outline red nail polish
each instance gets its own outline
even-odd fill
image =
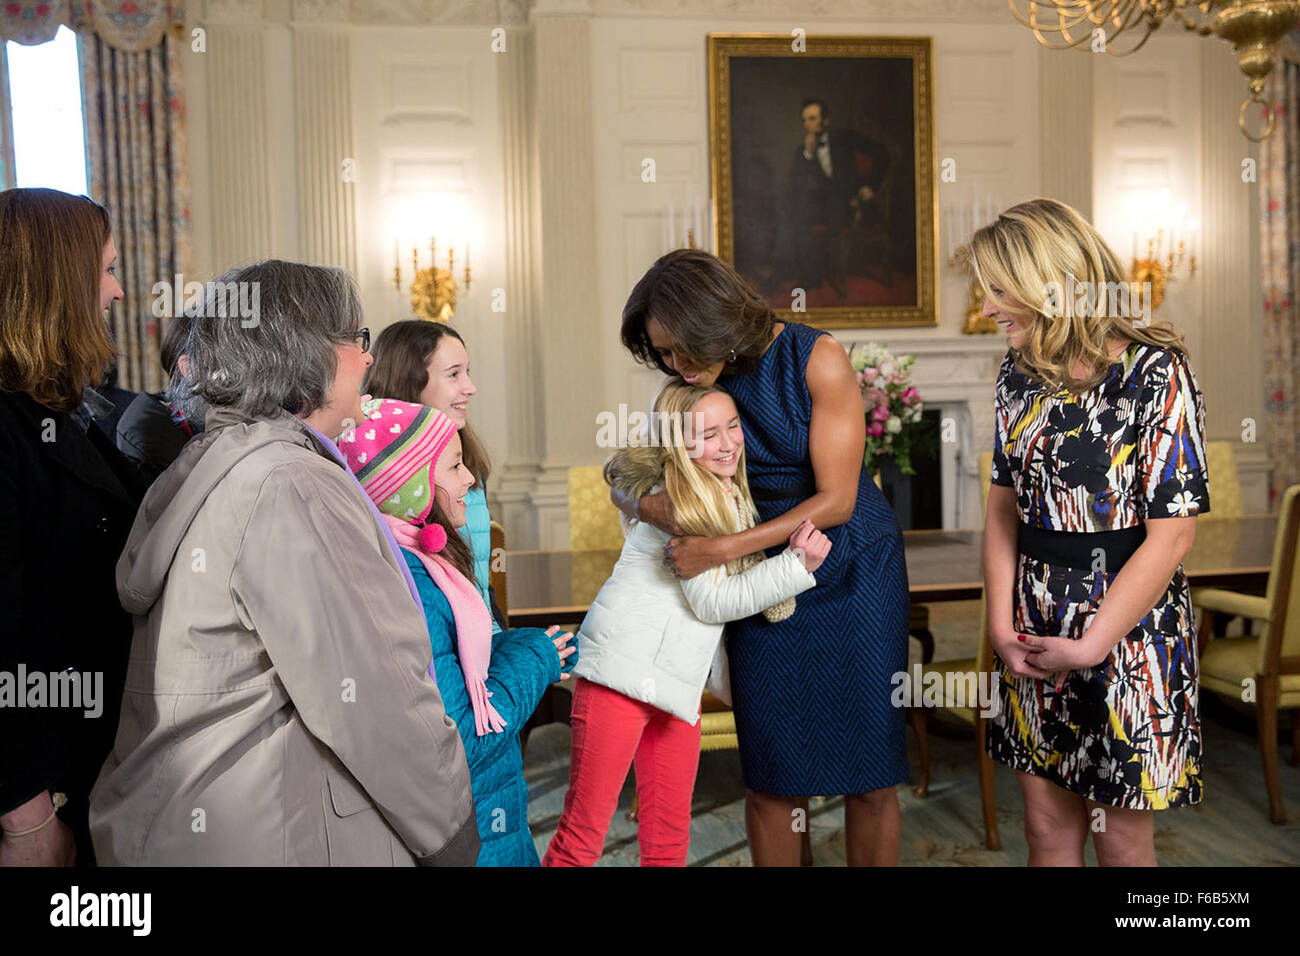
[[[1018,639],[1022,642],[1026,641],[1026,636],[1023,634],[1018,634]]]

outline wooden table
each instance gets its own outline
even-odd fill
[[[509,614],[512,626],[548,626],[552,624],[578,624],[618,560],[619,550],[510,551],[506,556]],[[1193,586],[1214,586],[1262,594],[1269,571],[1278,519],[1277,515],[1249,515],[1232,518],[1207,517],[1198,521],[1195,544],[1183,564]],[[981,566],[982,530],[904,531],[910,594],[913,604],[978,599],[982,592]]]

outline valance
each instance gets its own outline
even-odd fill
[[[40,44],[52,40],[61,24],[79,32],[94,31],[110,46],[128,52],[139,52],[157,46],[168,29],[184,27],[184,3],[165,0],[5,0],[0,6],[0,40],[11,40],[24,45]]]

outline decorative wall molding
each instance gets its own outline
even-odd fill
[[[518,26],[528,24],[531,0],[203,0],[202,21],[251,25],[264,22],[313,22],[346,23],[361,25]]]
[[[804,0],[793,10],[789,0],[748,0],[742,4],[732,0],[589,0],[590,12],[595,16],[697,18],[731,18],[766,19],[797,24],[826,20],[847,21],[912,21],[1015,22],[1004,0]],[[551,7],[553,0],[537,0],[537,8]]]
[[[1258,149],[1243,138],[1236,124],[1240,95],[1236,58],[1226,47],[1217,44],[1201,46],[1201,150],[1200,154],[1202,215],[1199,288],[1202,300],[1203,327],[1199,339],[1190,342],[1192,362],[1202,390],[1210,398],[1206,410],[1208,439],[1240,441],[1243,418],[1261,419],[1264,407],[1263,380],[1263,324],[1257,252],[1252,269],[1251,247],[1257,221],[1252,212],[1253,195],[1259,186],[1242,181],[1243,159],[1258,157]],[[1248,487],[1243,479],[1243,505],[1248,510],[1267,510],[1267,493],[1257,501],[1248,496]]]
[[[222,24],[255,27],[263,22],[263,0],[204,0],[202,7],[202,22],[206,24]]]
[[[246,23],[282,21],[285,15],[294,21],[341,22],[370,25],[462,25],[527,26],[531,15],[664,18],[743,18],[804,24],[822,21],[909,22],[929,21],[1004,24],[1012,18],[1004,0],[815,0],[801,4],[794,13],[788,0],[749,0],[741,5],[734,0],[291,0],[286,9],[282,0],[204,0],[204,18],[210,22]]]
[[[305,261],[336,266],[357,273],[356,178],[358,174],[352,119],[352,97],[353,81],[347,31],[330,28],[308,28],[293,30],[293,60],[297,157],[298,235],[300,253]]]
[[[208,28],[207,77],[208,138],[211,171],[210,196],[212,249],[208,260],[220,268],[274,254],[275,236],[272,218],[272,184],[274,172],[268,131],[265,35],[260,27],[239,27],[214,24]]]
[[[469,60],[436,64],[399,62],[387,64],[385,70],[385,124],[412,122],[451,122],[466,124],[472,123],[472,101],[473,71]]]
[[[1092,116],[1093,108],[1093,53],[1039,50],[1039,138],[1042,194],[1070,204],[1085,217],[1091,219],[1093,202]]]
[[[619,50],[618,77],[621,109],[626,112],[657,109],[700,111],[707,106],[703,91],[704,78],[698,69],[699,50],[687,47],[625,47]]]
[[[501,135],[504,165],[504,254],[507,302],[505,316],[506,330],[508,456],[500,479],[493,482],[494,496],[501,504],[501,518],[515,540],[506,545],[514,549],[537,548],[541,541],[538,516],[539,501],[533,498],[542,477],[541,460],[547,401],[542,370],[540,314],[541,248],[540,176],[535,97],[535,42],[530,30],[509,30],[506,39],[511,55],[498,58]]]
[[[291,19],[298,22],[345,23],[349,20],[349,0],[291,0]]]

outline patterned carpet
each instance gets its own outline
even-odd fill
[[[1300,865],[1300,768],[1287,763],[1291,756],[1289,743],[1281,747],[1281,779],[1290,822],[1278,827],[1267,823],[1267,798],[1251,720],[1212,698],[1202,707],[1205,743],[1205,801],[1196,807],[1157,814],[1156,855],[1163,866]],[[930,794],[925,800],[913,797],[910,784],[898,788],[903,821],[901,862],[905,865],[1018,866],[1027,862],[1020,794],[1011,771],[997,768],[998,817],[1003,849],[994,853],[984,848],[972,735],[965,727],[954,723],[931,734],[932,765]],[[703,753],[695,794],[689,866],[750,866],[743,819],[744,792],[737,751]],[[530,796],[529,819],[539,853],[544,852],[558,819],[567,782],[569,735],[568,726],[552,724],[535,731],[529,739],[525,771]],[[978,602],[932,607],[937,660],[968,655],[974,643]],[[809,807],[815,866],[841,866],[845,861],[842,800],[814,798]],[[637,866],[636,825],[624,817],[632,803],[634,784],[630,775],[608,835],[600,866]],[[907,732],[912,783],[918,778],[919,766],[914,735]],[[1089,843],[1088,861],[1096,863]]]

